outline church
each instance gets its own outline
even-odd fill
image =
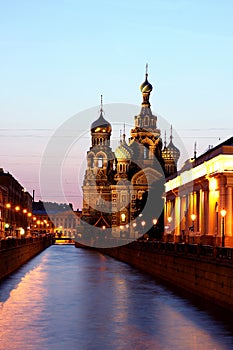
[[[134,125],[127,142],[126,139],[125,130],[115,151],[111,147],[111,141],[112,125],[103,117],[103,104],[101,95],[101,105],[99,118],[91,124],[91,146],[87,154],[87,166],[84,177],[83,186],[83,204],[81,220],[93,227],[97,227],[103,230],[108,229],[112,237],[118,237],[137,238],[136,233],[144,232],[159,233],[163,232],[163,200],[164,186],[166,178],[177,173],[177,164],[180,153],[173,143],[172,130],[171,128],[170,142],[167,146],[165,139],[164,146],[161,137],[161,133],[157,126],[157,116],[152,113],[150,103],[150,95],[153,88],[148,79],[148,71],[146,66],[145,80],[140,86],[142,97],[141,109],[138,115],[134,117]]]

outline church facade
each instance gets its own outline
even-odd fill
[[[145,81],[140,86],[142,97],[141,109],[138,115],[134,117],[134,125],[127,143],[124,131],[118,147],[113,151],[110,143],[112,130],[112,126],[103,116],[103,109],[102,98],[99,118],[91,124],[91,146],[87,154],[87,166],[83,183],[83,196],[82,221],[90,225],[104,229],[111,228],[111,236],[116,237],[136,237],[136,232],[141,232],[142,227],[147,231],[153,228],[154,232],[163,232],[163,197],[165,179],[177,172],[177,164],[180,154],[179,150],[174,146],[171,132],[170,141],[167,147],[166,142],[162,143],[161,134],[157,126],[157,116],[152,113],[149,99],[153,87],[148,81],[148,74],[146,69]]]

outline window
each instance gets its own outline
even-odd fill
[[[94,159],[92,155],[90,158],[90,167],[93,168],[94,166]]]
[[[124,222],[126,221],[126,216],[123,212],[121,215],[121,221]]]
[[[98,159],[98,168],[102,168],[103,166],[103,156],[99,156]]]
[[[148,159],[149,153],[149,152],[148,148],[144,145],[144,159]]]
[[[125,203],[126,201],[126,195],[124,194],[123,193],[121,197],[122,203]]]

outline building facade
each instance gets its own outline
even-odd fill
[[[102,98],[99,118],[91,124],[91,146],[87,154],[87,166],[83,183],[83,199],[82,220],[92,226],[106,228],[111,228],[111,234],[116,237],[124,235],[128,237],[134,237],[136,228],[140,233],[139,224],[145,225],[148,229],[158,227],[162,230],[163,224],[163,217],[162,213],[163,207],[162,193],[164,192],[164,183],[167,176],[176,173],[179,156],[179,150],[173,145],[172,136],[168,146],[162,144],[161,133],[157,126],[157,116],[152,114],[149,98],[153,87],[148,81],[148,74],[146,69],[145,81],[140,86],[142,97],[141,109],[138,115],[133,118],[135,123],[127,143],[125,131],[115,152],[111,148],[110,142],[112,130],[112,126],[103,116]]]
[[[32,218],[32,197],[16,179],[10,173],[6,172],[1,168],[0,171],[0,185],[1,217],[1,237],[13,236],[19,238],[22,236],[26,236],[29,232]]]
[[[71,237],[75,237],[77,233],[77,228],[80,223],[81,212],[78,210],[74,211],[72,205],[38,201],[39,202],[33,202],[33,215],[31,229],[31,234],[43,234],[48,233],[53,234],[56,236]]]
[[[233,136],[225,141],[196,158],[191,159],[186,162],[177,175],[167,181],[165,185],[165,234],[170,240],[179,241],[185,241],[191,243],[215,244],[225,246],[233,246],[233,193]]]

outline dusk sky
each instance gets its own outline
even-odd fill
[[[106,106],[106,118],[112,123],[115,133],[113,137],[117,140],[121,126],[125,122],[128,135],[130,128],[134,122],[134,115],[140,111],[141,95],[139,88],[144,79],[145,65],[149,63],[149,80],[154,88],[150,99],[153,112],[158,115],[158,124],[163,138],[166,128],[169,137],[169,125],[172,124],[175,131],[174,143],[179,144],[179,137],[184,143],[187,153],[192,156],[194,142],[197,142],[197,150],[199,155],[211,145],[215,145],[233,135],[232,115],[233,111],[233,0],[193,0],[105,1],[52,0],[48,1],[0,1],[1,80],[0,108],[1,128],[0,132],[1,162],[0,167],[9,172],[31,193],[35,188],[36,200],[40,199],[40,164],[44,157],[43,153],[57,129],[62,128],[70,118],[77,114],[78,130],[74,129],[79,140],[72,148],[69,164],[63,172],[68,191],[65,199],[81,209],[81,201],[82,169],[77,171],[77,167],[85,168],[84,159],[90,144],[89,129],[91,124],[98,116],[100,96],[103,93]],[[41,199],[48,200],[61,201],[55,189]],[[125,108],[125,112],[117,113]],[[75,135],[70,138],[75,141]]]

